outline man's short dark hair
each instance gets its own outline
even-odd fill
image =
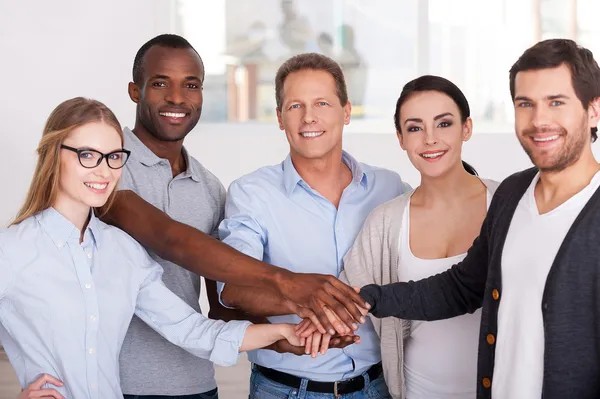
[[[569,67],[572,77],[572,85],[578,98],[586,111],[594,100],[600,97],[600,68],[595,60],[591,51],[568,39],[548,39],[540,42],[526,50],[523,54],[511,68],[509,73],[511,98],[515,98],[515,80],[518,72],[559,67],[564,64]],[[592,141],[597,140],[597,128],[591,128]]]
[[[276,102],[277,110],[281,111],[283,100],[283,88],[285,80],[290,73],[305,70],[318,70],[327,72],[333,77],[336,87],[336,93],[342,106],[345,106],[348,101],[347,88],[343,72],[339,64],[332,59],[324,55],[316,53],[304,53],[292,57],[283,63],[278,69],[275,80]]]
[[[155,46],[159,46],[167,48],[180,49],[192,49],[198,56],[202,65],[202,82],[204,79],[204,65],[202,59],[199,54],[189,42],[184,38],[178,35],[172,34],[163,34],[158,36],[157,36],[145,43],[138,51],[134,60],[132,74],[134,83],[141,84],[143,80],[143,74],[142,63],[145,55],[149,49]]]

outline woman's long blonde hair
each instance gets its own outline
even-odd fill
[[[37,150],[38,156],[37,166],[25,201],[12,224],[17,224],[30,217],[52,206],[56,200],[58,189],[60,173],[60,156],[61,145],[71,132],[75,129],[86,124],[94,122],[102,122],[115,128],[121,138],[123,145],[123,135],[120,124],[113,112],[101,102],[81,97],[76,97],[60,104],[51,113],[47,121]],[[100,208],[98,214],[104,215],[114,200],[116,193],[116,188],[109,197],[105,205]]]

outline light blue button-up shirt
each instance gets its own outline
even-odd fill
[[[107,225],[92,215],[82,243],[79,243],[80,231],[69,221],[54,209],[50,208],[0,232],[0,340],[22,386],[27,386],[43,373],[53,375],[64,382],[66,386],[56,389],[68,398],[122,399],[119,377],[119,353],[132,316],[136,315],[167,339],[194,354],[222,365],[229,365],[236,362],[248,322],[225,322],[210,320],[195,311],[164,286],[161,279],[162,269],[134,239],[115,227]]]
[[[328,274],[338,276],[343,268],[342,259],[353,243],[368,214],[377,206],[405,192],[410,187],[401,181],[399,175],[391,171],[361,164],[344,151],[343,160],[352,172],[353,180],[344,191],[337,209],[332,203],[306,184],[295,169],[289,155],[282,164],[262,168],[232,183],[228,192],[225,211],[225,220],[221,223],[219,231],[222,241],[250,256],[295,272]],[[341,349],[332,349],[314,359],[309,356],[298,356],[267,350],[260,350],[249,353],[250,361],[269,368],[317,381],[338,381],[359,375],[381,360],[379,340],[368,317],[367,323],[361,326],[358,332],[363,342]],[[296,315],[269,317],[270,322],[297,323],[301,321]],[[219,283],[219,293],[224,285]]]

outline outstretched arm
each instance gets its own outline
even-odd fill
[[[161,257],[209,279],[226,282],[245,287],[259,287],[272,290],[298,306],[307,309],[319,324],[323,333],[334,328],[323,311],[324,306],[334,310],[348,327],[361,317],[356,304],[364,306],[364,301],[350,288],[332,276],[316,274],[297,274],[265,263],[245,255],[229,246],[190,226],[173,220],[169,216],[145,201],[132,191],[124,190],[117,193],[116,201],[107,214],[103,216],[103,220],[122,229],[146,247],[151,249]]]
[[[443,273],[415,282],[409,282],[395,283],[382,286],[370,285],[361,288],[360,295],[372,306],[371,313],[378,318],[391,316],[411,320],[433,320],[446,319],[467,313],[471,313],[481,307],[488,273],[489,219],[485,218],[480,235],[475,241],[464,260]]]

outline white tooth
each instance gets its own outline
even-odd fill
[[[185,117],[186,114],[184,113],[178,113],[166,112],[162,112],[164,113],[160,113],[160,115],[168,117],[181,118]]]
[[[101,190],[107,187],[107,184],[101,184],[87,183],[83,183],[87,186],[91,188]]]
[[[423,157],[428,158],[435,158],[440,156],[444,154],[443,150],[442,152],[426,154],[422,154]]]
[[[300,134],[304,137],[317,137],[323,134],[323,131],[319,131],[321,132],[303,132]]]
[[[556,139],[560,136],[557,135],[553,135],[555,136],[552,136],[544,138],[535,138],[534,136],[533,140],[537,142],[542,142],[551,141]]]

